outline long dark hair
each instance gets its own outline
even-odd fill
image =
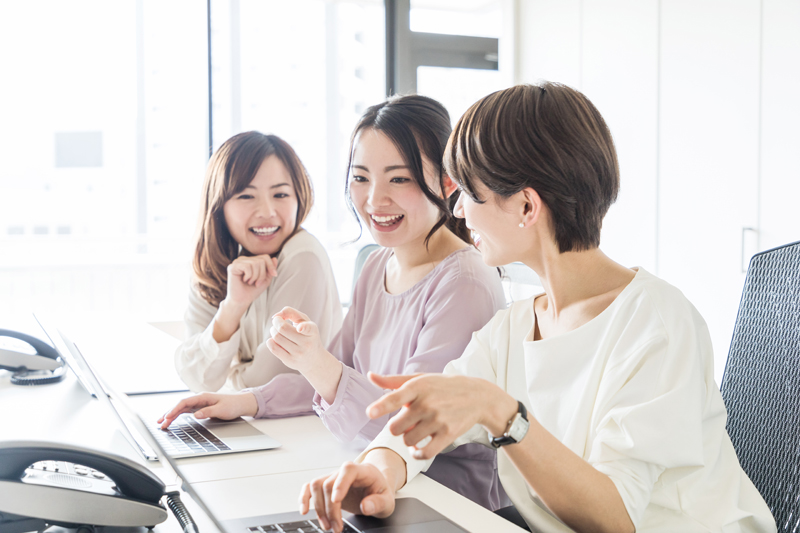
[[[345,194],[347,205],[360,225],[359,217],[350,197],[349,183],[355,140],[362,130],[373,129],[382,132],[391,140],[403,158],[417,184],[428,200],[440,210],[440,217],[425,238],[426,246],[431,236],[443,225],[463,241],[472,244],[471,236],[464,220],[456,218],[453,214],[453,209],[457,200],[457,193],[445,199],[435,193],[426,182],[423,171],[422,155],[428,158],[434,166],[439,184],[440,191],[444,191],[444,178],[443,155],[452,129],[449,114],[445,107],[437,101],[428,97],[417,95],[403,95],[392,97],[382,103],[369,107],[359,121],[351,135]]]

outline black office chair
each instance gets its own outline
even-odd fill
[[[758,253],[750,261],[721,388],[728,414],[727,429],[742,467],[766,501],[776,521],[779,531],[800,531],[800,242]]]

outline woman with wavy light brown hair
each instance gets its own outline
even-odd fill
[[[291,380],[305,380],[284,366],[266,347],[272,316],[287,306],[301,307],[314,315],[327,343],[340,328],[342,321],[341,306],[328,255],[319,241],[301,227],[313,204],[313,190],[304,166],[290,145],[278,137],[253,131],[239,134],[226,141],[211,158],[205,177],[199,225],[193,262],[193,277],[185,319],[188,336],[175,353],[175,365],[182,379],[193,391],[217,391],[226,384],[235,389],[259,386],[278,380],[283,390],[291,390]],[[281,402],[277,398],[273,405],[278,414],[300,414],[279,412]]]

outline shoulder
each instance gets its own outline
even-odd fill
[[[281,270],[291,269],[292,271],[305,270],[319,270],[328,267],[329,269],[330,261],[327,252],[319,240],[304,229],[301,229],[285,243],[278,257],[278,271],[280,276]]]
[[[500,274],[496,268],[487,266],[484,262],[480,253],[474,247],[470,246],[453,252],[437,266],[435,278],[440,282],[463,284],[475,284],[502,287]]]
[[[648,272],[640,267],[630,286],[620,294],[622,301],[620,306],[629,313],[650,313],[656,316],[666,327],[686,320],[702,322],[702,318],[692,304],[680,290],[666,281]]]

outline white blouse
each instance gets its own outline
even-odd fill
[[[277,274],[269,286],[250,306],[240,321],[239,328],[228,341],[217,343],[213,337],[213,321],[219,309],[203,299],[194,286],[190,290],[188,307],[184,318],[188,338],[178,347],[174,357],[176,368],[182,380],[194,391],[217,391],[226,384],[236,390],[265,384],[279,373],[295,372],[285,366],[268,349],[264,341],[269,337],[272,316],[286,306],[290,306],[308,315],[319,328],[323,344],[327,345],[341,327],[343,318],[341,304],[329,258],[322,244],[307,231],[302,229],[285,243],[278,257]]]
[[[515,303],[508,309],[498,312],[489,324],[475,334],[462,356],[445,367],[444,373],[481,377],[493,382],[523,403],[531,415],[566,446],[613,481],[638,532],[776,531],[775,522],[766,504],[741,467],[725,429],[726,411],[714,378],[712,345],[704,320],[679,290],[639,268],[634,278],[609,307],[591,321],[568,333],[533,342],[533,298]],[[499,476],[504,489],[533,530],[570,531],[544,504],[503,452],[498,454]],[[368,449],[387,446],[406,460],[409,480],[431,463],[413,459],[400,437],[393,437],[385,428]],[[488,446],[487,432],[477,425],[454,443],[480,442]]]

